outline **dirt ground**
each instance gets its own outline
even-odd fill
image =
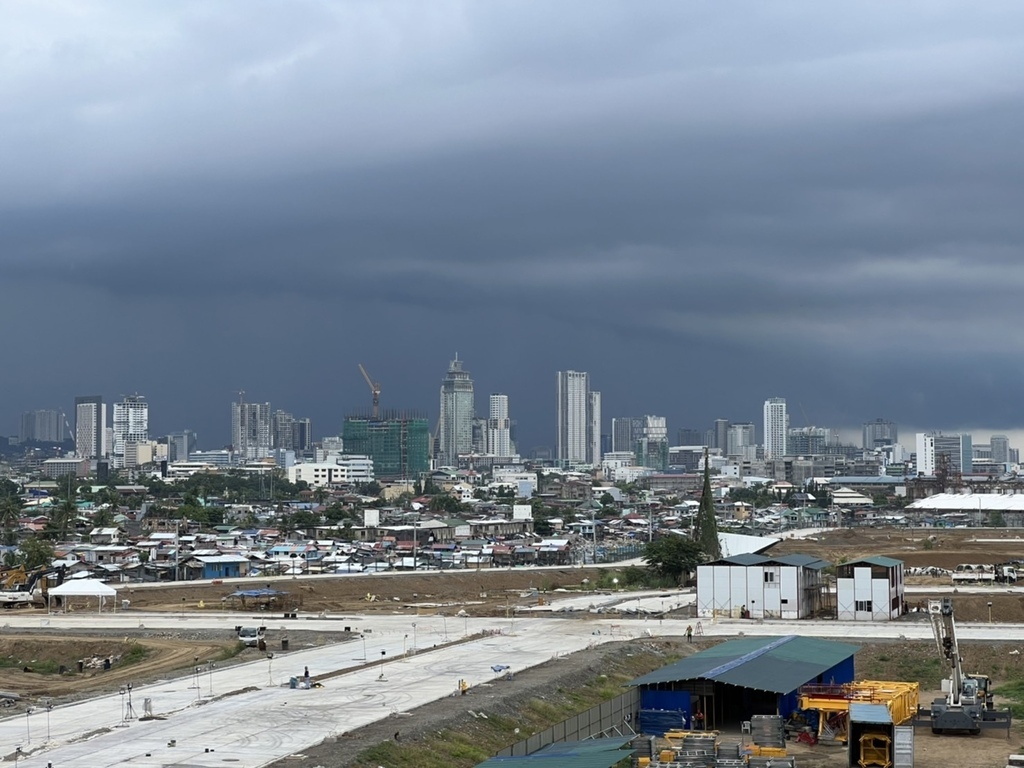
[[[395,713],[380,722],[355,731],[335,733],[320,745],[275,763],[272,768],[303,766],[322,768],[352,768],[363,765],[357,757],[363,750],[399,735],[403,744],[416,743],[446,730],[470,733],[477,724],[470,711],[515,718],[531,699],[544,698],[554,689],[580,687],[599,673],[608,660],[635,647],[635,643],[616,643],[570,656],[517,674],[512,682],[499,682],[472,690],[468,697],[450,697],[408,713]],[[1008,739],[1005,731],[988,732],[978,736],[936,736],[927,727],[915,730],[915,765],[919,768],[945,768],[948,764],[978,768],[1003,768],[1008,755],[1024,750],[1024,729],[1015,725]],[[865,645],[856,657],[858,678],[888,679],[887,673],[923,673],[932,689],[921,696],[922,704],[937,696],[939,669],[933,644],[921,642],[890,642]],[[984,669],[1001,681],[1006,674],[1024,674],[1015,657],[1008,654],[1015,646],[976,644],[967,649],[970,668]],[[810,746],[789,741],[787,747],[801,768],[844,768],[848,765],[845,746],[823,745]],[[710,647],[717,641],[701,641],[687,647],[682,639],[658,639],[667,656]],[[741,733],[722,731],[723,740],[742,741]],[[396,768],[376,761],[373,767]]]
[[[127,585],[119,589],[119,599],[130,599],[132,609],[173,611],[182,609],[195,610],[200,602],[208,609],[222,610],[236,608],[242,612],[253,613],[251,604],[245,610],[227,597],[239,588],[253,589],[267,587],[288,593],[289,598],[299,602],[301,613],[392,613],[415,612],[418,605],[442,606],[443,612],[452,614],[462,610],[474,616],[504,615],[506,609],[525,599],[521,596],[534,591],[545,592],[559,588],[580,588],[586,578],[591,584],[604,573],[601,569],[586,568],[544,569],[518,568],[427,572],[389,575],[368,575],[264,580],[252,579],[239,585],[237,581],[226,584],[200,584],[137,588]]]
[[[16,713],[44,698],[52,698],[56,704],[116,690],[125,682],[146,683],[175,674],[188,674],[194,665],[214,661],[219,665],[240,663],[260,658],[264,655],[255,648],[241,648],[232,630],[190,630],[186,632],[134,630],[129,632],[100,630],[73,635],[39,630],[26,634],[5,627],[0,633],[0,691],[22,697],[15,703],[0,707],[0,716]],[[350,639],[348,633],[297,632],[289,634],[292,651]],[[111,667],[105,668],[104,662],[109,659]],[[78,663],[82,661],[82,672],[78,671]]]

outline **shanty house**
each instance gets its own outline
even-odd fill
[[[641,734],[662,735],[669,729],[686,727],[691,721],[691,713],[698,708],[705,714],[705,727],[710,730],[739,728],[740,724],[757,714],[789,716],[798,706],[798,689],[805,685],[838,685],[854,681],[854,654],[860,649],[856,646],[817,638],[792,636],[780,637],[750,637],[731,640],[687,657],[634,680],[629,684],[640,688],[639,726]]]
[[[904,603],[904,565],[902,561],[884,556],[873,556],[859,559],[838,565],[836,570],[837,618],[843,620],[885,621],[899,618],[903,611]]]
[[[739,554],[698,566],[697,571],[697,616],[704,618],[714,617],[803,619],[812,616],[825,605],[823,592],[828,588],[822,571],[831,564],[823,560],[807,555],[789,555],[776,557],[754,554]]]

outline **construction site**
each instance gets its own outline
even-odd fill
[[[568,760],[564,716],[579,724],[582,699],[568,694],[598,685],[622,707],[615,727],[577,730],[578,742],[617,741],[615,751],[590,744],[586,765],[713,766],[889,766],[961,764],[997,768],[1022,749],[1013,691],[1024,678],[1019,662],[1024,645],[1024,590],[1013,584],[952,586],[948,573],[907,576],[910,611],[893,621],[699,619],[694,589],[634,592],[591,588],[602,576],[600,569],[552,568],[339,577],[282,578],[269,581],[123,587],[105,608],[89,597],[70,598],[60,612],[26,606],[8,610],[0,637],[0,682],[7,719],[0,720],[1,753],[25,766],[88,765],[211,766],[233,756],[239,765],[402,766],[412,754],[442,754],[457,733],[473,734],[474,751],[443,763],[470,768],[491,759],[531,768]],[[817,552],[838,563],[879,550],[915,569],[953,571],[958,563],[1009,562],[1018,540],[1006,533],[873,531],[834,531],[777,545],[783,553]],[[151,698],[154,719],[131,725],[174,735],[175,749],[149,744],[150,760],[97,733],[130,682],[139,697]],[[300,720],[276,746],[266,746],[224,707],[271,713],[286,704]],[[299,596],[299,607],[225,600],[243,588]],[[256,623],[266,629],[262,648],[241,646],[238,629]],[[308,665],[320,687],[298,692],[290,684]],[[220,734],[216,757],[182,748],[208,748],[207,730]],[[56,587],[60,575],[38,573],[33,586]],[[544,721],[533,715],[561,697],[566,701]],[[31,573],[11,575],[11,593],[33,580]],[[381,711],[355,704],[369,696]],[[562,727],[563,738],[537,739]],[[40,736],[44,719],[56,735]],[[240,745],[260,744],[257,756]],[[583,713],[612,705],[597,703]]]

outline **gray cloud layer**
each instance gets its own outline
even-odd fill
[[[819,4],[588,3],[343,3],[27,4],[5,8],[0,33],[0,111],[7,140],[0,145],[0,306],[12,364],[0,376],[10,412],[68,402],[75,393],[141,391],[150,396],[158,428],[201,427],[212,445],[227,440],[227,403],[234,388],[315,418],[321,435],[367,398],[354,364],[361,359],[384,384],[387,404],[436,410],[436,389],[448,359],[458,349],[482,391],[509,391],[528,446],[551,441],[555,369],[587,368],[605,394],[605,414],[665,413],[673,426],[703,426],[716,416],[756,420],[763,398],[781,394],[800,404],[810,422],[847,426],[881,414],[919,425],[1019,427],[1021,258],[1024,12],[1016,3]]]

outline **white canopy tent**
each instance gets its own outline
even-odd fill
[[[68,598],[77,597],[98,597],[98,612],[102,612],[107,598],[116,598],[116,589],[96,579],[76,579],[50,589],[47,595],[47,609],[50,614],[53,597],[61,597],[66,607]],[[116,611],[116,599],[114,605]]]

